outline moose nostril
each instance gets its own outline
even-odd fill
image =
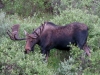
[[[30,52],[31,48],[27,46],[25,46],[25,49],[24,53],[27,54]]]
[[[24,53],[27,54],[31,51],[29,50],[25,50]]]
[[[27,54],[27,51],[24,51],[24,54]]]

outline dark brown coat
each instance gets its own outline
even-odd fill
[[[38,28],[34,31],[33,32],[32,34],[28,34],[27,32],[26,36],[27,36],[25,48],[25,52],[28,53],[29,53],[29,52],[34,50],[34,46],[37,44],[39,45],[41,49],[41,53],[46,54],[48,56],[49,53],[51,49],[55,48],[58,49],[65,50],[69,50],[70,48],[71,47],[67,46],[71,44],[69,43],[77,45],[80,49],[84,49],[88,56],[89,55],[90,57],[90,52],[88,47],[86,43],[88,35],[88,28],[85,24],[77,22],[76,22],[69,24],[68,24],[64,26],[60,26],[56,25],[51,22],[46,22],[43,24]]]

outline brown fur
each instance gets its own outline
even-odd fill
[[[78,30],[87,30],[88,28],[85,24],[76,22],[69,24],[65,26],[52,26],[47,24],[47,23],[48,22],[44,23],[44,28],[42,34],[45,34],[45,32],[52,31],[54,31],[52,32],[56,34],[54,35],[58,35],[64,33],[67,35],[73,35],[74,31],[76,30],[80,31]],[[78,29],[77,30],[77,28],[78,28]],[[66,32],[65,33],[65,31],[66,31]],[[59,33],[58,34],[58,32],[59,32]]]
[[[58,27],[56,25],[54,26],[50,24],[47,24],[47,22],[44,22],[44,24],[41,24],[41,26],[35,30],[33,31],[36,32],[39,36],[49,30],[52,30],[56,28],[54,27]]]
[[[77,22],[76,22],[69,24],[68,24],[64,26],[59,26],[54,24],[50,22],[46,22],[43,24],[32,33],[32,37],[27,36],[29,37],[27,38],[34,38],[34,34],[35,35],[38,35],[36,39],[33,39],[33,40],[32,44],[31,41],[29,44],[29,39],[28,41],[27,39],[28,43],[26,43],[25,50],[27,51],[28,49],[28,51],[32,49],[30,48],[34,48],[35,44],[39,44],[37,45],[41,46],[41,52],[44,54],[48,55],[50,50],[50,49],[55,48],[60,49],[69,49],[69,47],[67,48],[67,44],[68,46],[70,41],[73,45],[74,43],[80,47],[80,49],[85,49],[86,53],[89,55],[90,55],[89,53],[88,46],[85,45],[86,43],[88,32],[88,28],[85,24]]]

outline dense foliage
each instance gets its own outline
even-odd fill
[[[26,16],[34,16],[34,14],[40,15],[41,13],[50,12],[48,13],[58,14],[66,9],[71,8],[76,8],[80,9],[84,11],[86,11],[91,14],[95,14],[99,16],[100,16],[100,12],[99,14],[100,8],[100,1],[98,0],[80,0],[82,1],[76,0],[20,0],[22,1],[18,0],[1,0],[5,7],[4,6],[4,11],[5,11],[10,14],[18,13],[19,15]]]
[[[100,25],[99,27],[100,21],[100,17],[98,12],[100,7],[100,1],[98,0],[82,0],[77,2],[77,0],[27,0],[20,0],[22,1],[14,0],[2,0],[6,7],[2,10],[0,12],[0,75],[99,75],[100,73],[100,67],[99,62],[100,64],[100,57],[99,59],[100,53],[100,40],[99,42],[100,36]],[[41,55],[39,46],[36,45],[35,47],[35,51],[36,52],[25,55],[23,51],[24,51],[25,41],[14,41],[10,40],[10,39],[6,33],[7,29],[10,29],[11,26],[15,24],[20,24],[20,29],[19,36],[21,37],[25,37],[24,33],[22,32],[25,30],[31,33],[33,29],[34,27],[34,29],[41,25],[44,21],[50,21],[58,25],[63,25],[68,24],[74,22],[78,22],[85,23],[89,28],[89,35],[87,41],[91,49],[91,57],[87,57],[84,53],[84,51],[79,49],[79,48],[72,45],[69,45],[73,47],[72,48],[69,55],[69,52],[59,51],[55,49],[51,50],[50,55],[48,62],[43,61],[44,56]],[[53,13],[57,15],[54,15],[46,13],[45,14],[43,13],[42,12],[44,12],[46,8],[50,8],[48,7],[53,7]],[[35,13],[34,15],[30,17],[29,15],[33,14],[32,11],[32,10],[35,5]],[[9,15],[5,12],[10,12],[8,11],[13,11],[14,15]],[[25,15],[29,17],[26,18],[18,15],[19,14],[25,16]],[[44,2],[47,1],[47,6],[44,5]],[[83,60],[79,59],[81,58],[85,59]],[[41,11],[41,12],[40,14],[39,11]],[[59,14],[59,15],[56,14],[60,13]],[[13,8],[12,6],[13,4]]]
[[[22,16],[33,16],[35,14],[42,14],[39,12],[45,12],[46,11],[51,12],[50,9],[51,9],[50,4],[47,0],[20,0],[22,1],[18,0],[2,0],[5,5],[5,9],[4,9],[8,14],[12,14],[17,13]]]

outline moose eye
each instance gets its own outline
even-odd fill
[[[29,41],[32,42],[32,40]]]
[[[33,39],[30,39],[30,42],[33,42]]]

